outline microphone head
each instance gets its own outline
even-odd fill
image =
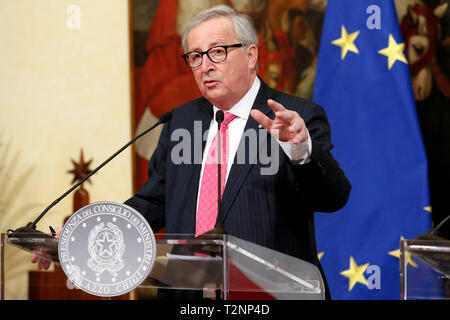
[[[219,110],[217,111],[215,116],[216,120],[219,124],[223,122],[224,118],[224,114],[222,110]]]
[[[161,117],[159,121],[161,122],[159,123],[165,123],[171,119],[172,115],[172,111],[167,111],[169,112],[164,113]]]

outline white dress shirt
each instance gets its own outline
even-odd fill
[[[229,147],[228,151],[227,168],[225,183],[226,184],[233,162],[235,156],[248,119],[250,116],[250,112],[255,100],[260,87],[261,83],[258,77],[255,77],[253,85],[243,98],[230,109],[224,112],[229,112],[237,116],[237,117],[229,123],[228,127]],[[281,142],[277,140],[283,150],[291,161],[296,164],[303,164],[309,162],[312,146],[311,139],[308,132],[308,137],[307,141],[296,145],[289,142]],[[197,208],[199,198],[204,167],[211,144],[217,132],[217,124],[215,120],[215,114],[220,109],[213,105],[214,116],[210,124],[206,143],[203,155],[202,166],[200,176],[200,181],[197,198]]]

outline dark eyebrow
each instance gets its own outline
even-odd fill
[[[219,46],[223,46],[224,45],[220,43],[222,42],[213,42],[205,51],[210,49],[211,48]],[[188,53],[191,52],[202,52],[204,51],[199,48],[195,48],[195,49],[188,51]]]
[[[220,46],[223,45],[219,43],[221,42],[213,42],[210,47],[211,48],[216,46]]]

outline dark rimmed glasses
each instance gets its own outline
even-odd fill
[[[216,46],[212,47],[207,50],[202,52],[200,51],[194,51],[183,54],[182,56],[186,63],[190,68],[195,68],[199,67],[202,63],[203,59],[203,55],[206,54],[211,61],[215,63],[219,63],[225,61],[227,57],[228,48],[236,48],[241,47],[244,45],[240,43],[238,44],[227,45],[221,46]]]

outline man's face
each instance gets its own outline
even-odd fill
[[[219,108],[225,110],[229,109],[241,99],[250,88],[256,75],[254,69],[257,58],[257,47],[254,45],[244,49],[240,48],[228,48],[227,60],[217,63],[212,62],[205,53],[201,66],[193,69],[193,73],[199,89],[203,96],[214,105]],[[234,31],[231,20],[225,17],[220,17],[202,23],[191,30],[188,36],[188,51],[205,51],[214,46],[229,45],[239,43]]]

